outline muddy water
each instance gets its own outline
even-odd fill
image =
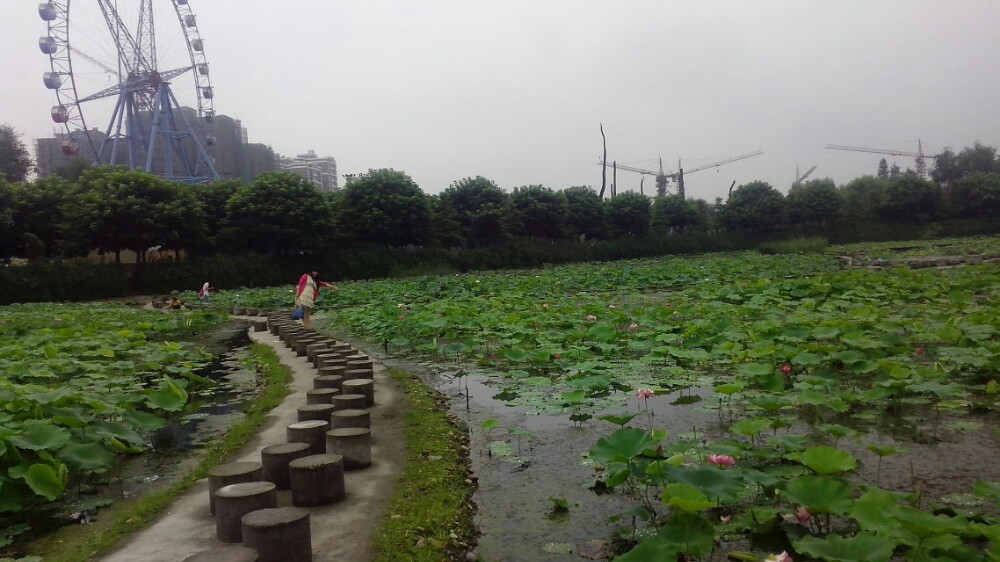
[[[656,396],[641,406],[631,394],[620,393],[607,399],[613,406],[578,425],[569,420],[570,410],[555,414],[531,414],[526,406],[513,406],[495,397],[499,391],[486,376],[474,376],[458,379],[438,375],[429,380],[439,390],[452,397],[451,411],[470,426],[472,466],[479,478],[475,500],[479,509],[476,521],[482,534],[477,552],[482,561],[575,561],[610,557],[610,542],[617,529],[630,528],[630,518],[612,525],[607,519],[638,504],[618,494],[597,495],[589,489],[599,475],[583,456],[602,436],[612,433],[619,427],[597,419],[603,413],[639,412],[629,426],[665,428],[670,432],[669,442],[680,435],[709,440],[736,437],[728,432],[729,416],[718,412],[711,389],[697,389]],[[951,430],[944,419],[928,411],[910,411],[905,416],[886,416],[878,428],[865,428],[861,437],[840,439],[835,445],[853,453],[860,461],[855,477],[858,482],[904,492],[920,492],[924,506],[948,499],[949,494],[969,492],[977,480],[1000,480],[1000,463],[983,461],[996,458],[998,416],[963,416],[961,421],[982,424],[983,430]],[[883,459],[880,471],[877,456],[863,446],[868,443],[897,446],[904,452]],[[551,497],[567,500],[570,507],[566,516],[553,516]],[[490,441],[508,440],[511,456],[499,456],[491,451]],[[725,552],[732,548],[751,549],[749,544],[722,544],[710,560],[726,560]],[[777,434],[807,434],[811,427],[797,423]],[[501,426],[486,432],[481,426],[484,420],[496,420]],[[531,433],[531,437],[509,435],[508,428],[518,428]],[[687,405],[693,395],[705,400]],[[833,446],[833,438],[818,437]]]

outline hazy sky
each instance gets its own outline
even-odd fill
[[[915,151],[921,138],[928,154],[981,142],[1000,146],[1000,0],[734,0],[728,1],[444,0],[191,0],[211,66],[216,111],[242,119],[251,141],[269,144],[279,153],[291,155],[309,150],[336,157],[341,175],[386,166],[407,172],[427,193],[436,193],[462,177],[483,175],[506,189],[535,183],[558,189],[576,185],[600,186],[601,122],[608,137],[609,159],[650,168],[661,155],[668,171],[682,158],[686,169],[760,148],[764,155],[686,177],[688,197],[709,199],[724,194],[730,185],[761,179],[786,192],[797,168],[819,167],[812,177],[832,177],[839,184],[875,170],[880,156],[826,150],[827,142]],[[48,113],[55,96],[41,84],[49,62],[36,46],[46,27],[37,14],[38,0],[0,0],[0,123],[11,124],[29,140],[54,130]],[[95,0],[75,0],[78,47],[97,57],[103,48],[100,20],[86,26],[83,10]],[[160,25],[177,24],[171,0],[154,0]],[[640,175],[619,171],[619,191],[638,189]],[[166,30],[159,46],[161,53],[184,53],[183,45],[169,44]],[[914,166],[910,158],[895,158],[900,167]],[[190,86],[190,80],[177,80],[175,90]]]

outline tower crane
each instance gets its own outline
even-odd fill
[[[621,164],[613,164],[619,169],[634,172],[643,175],[650,175],[656,177],[657,194],[661,196],[666,194],[667,185],[668,181],[676,181],[678,193],[683,198],[685,194],[684,185],[684,175],[716,167],[763,154],[762,149],[721,160],[685,171],[678,160],[678,172],[665,173],[663,169],[662,157],[659,162],[659,171],[654,171]],[[598,164],[602,166],[612,164],[600,159]]]
[[[805,173],[799,174],[798,167],[796,171],[796,178],[792,185],[794,186],[799,185],[803,182],[817,169],[816,165],[811,166]]]
[[[902,156],[915,158],[915,162],[917,174],[922,178],[926,178],[927,170],[925,159],[929,155],[925,155],[922,148],[922,142],[918,139],[918,151],[914,152],[884,149],[832,144],[827,144],[825,148],[846,151],[864,152],[897,156]],[[934,158],[934,156],[929,157]]]

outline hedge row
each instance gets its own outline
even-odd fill
[[[180,263],[147,264],[128,269],[112,264],[58,263],[0,268],[0,303],[86,300],[142,294],[164,294],[174,290],[195,290],[207,281],[219,289],[274,286],[293,283],[302,272],[316,269],[328,280],[365,279],[412,275],[536,267],[549,264],[641,258],[672,254],[688,254],[751,249],[764,242],[806,236],[821,236],[833,243],[898,240],[994,233],[1000,231],[998,221],[975,221],[967,220],[908,226],[873,223],[805,232],[785,232],[759,236],[727,233],[698,233],[661,237],[634,238],[594,242],[520,240],[498,247],[464,250],[433,248],[351,248],[315,256],[303,255],[291,257],[245,256],[194,259]]]

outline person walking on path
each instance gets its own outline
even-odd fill
[[[211,304],[210,297],[210,292],[214,290],[214,288],[210,286],[210,283],[206,281],[201,288],[198,293],[199,297],[203,303],[207,304]]]
[[[318,280],[319,274],[316,270],[302,275],[298,283],[295,305],[303,309],[302,323],[305,328],[311,329],[311,312],[315,305],[320,287],[327,287],[335,291],[339,290],[336,286]]]

